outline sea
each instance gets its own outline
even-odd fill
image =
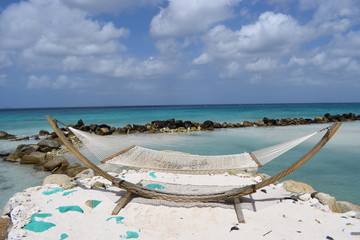
[[[333,114],[353,113],[360,116],[360,103],[315,103],[313,104],[271,104],[197,105],[173,106],[141,106],[107,107],[51,108],[27,109],[0,109],[0,130],[22,137],[35,135],[41,130],[53,131],[44,116],[49,115],[66,124],[76,124],[78,120],[82,119],[86,125],[93,124],[106,124],[116,127],[120,127],[130,124],[144,124],[156,120],[165,120],[173,118],[177,120],[202,122],[209,120],[217,122],[240,123],[244,121],[252,121],[261,120],[265,117],[270,119],[293,118],[314,118],[328,113]],[[134,144],[161,150],[165,149],[205,155],[213,155],[232,154],[253,151],[306,135],[323,128],[331,124],[313,124],[279,127],[256,127],[224,129],[186,133],[171,133],[119,135],[123,140],[124,146]],[[306,164],[285,178],[307,183],[312,186],[318,191],[328,193],[340,201],[347,201],[360,205],[360,120],[351,122],[344,122],[338,131],[325,147]],[[49,173],[35,170],[29,165],[23,165],[0,160],[0,210],[4,206],[10,197],[28,187],[39,185]],[[298,159],[312,147],[320,139],[320,135],[298,146],[262,167],[259,172],[273,175],[285,168]],[[0,139],[0,152],[13,151],[20,144],[36,143],[36,140],[14,142]],[[95,164],[100,164],[98,160],[83,148],[83,150]],[[78,161],[69,154],[68,159],[73,162]]]

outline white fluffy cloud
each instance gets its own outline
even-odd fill
[[[125,78],[137,78],[152,77],[167,72],[169,68],[169,64],[158,59],[146,60],[140,60],[125,54],[126,48],[120,41],[129,35],[130,30],[116,26],[111,22],[101,22],[91,19],[88,13],[78,8],[71,8],[59,0],[29,0],[9,7],[2,12],[0,16],[0,67],[8,67],[15,61],[29,71],[48,70],[55,71],[59,74],[69,74],[73,73],[94,74],[100,77]],[[32,76],[29,79],[28,88],[35,88],[39,86],[48,87],[54,89],[61,85],[63,78],[36,77]],[[99,1],[77,1],[73,4],[98,5]],[[107,1],[103,4],[121,4],[116,1]]]
[[[305,26],[301,26],[297,21],[290,16],[282,14],[276,14],[272,12],[266,12],[261,14],[257,22],[248,25],[242,26],[240,30],[234,31],[223,25],[218,25],[209,31],[204,38],[206,49],[199,57],[192,61],[196,64],[203,64],[218,59],[230,60],[247,58],[250,56],[260,57],[265,54],[270,55],[280,55],[289,53],[298,47],[303,41],[312,37],[313,35],[313,31]]]
[[[200,33],[208,29],[211,24],[227,19],[233,16],[233,11],[232,7],[242,0],[219,0],[215,1],[201,0],[169,0],[169,4],[168,7],[160,10],[159,14],[154,17],[151,22],[151,27],[150,29],[153,36],[160,37],[177,37],[192,34]]]

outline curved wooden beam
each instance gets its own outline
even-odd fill
[[[161,191],[145,188],[127,181],[118,179],[110,175],[98,167],[90,161],[83,155],[71,144],[58,127],[54,119],[50,116],[46,116],[47,119],[50,125],[61,140],[76,157],[87,166],[93,170],[97,174],[112,182],[114,186],[118,187],[137,195],[150,198],[182,202],[191,202],[195,201],[204,202],[215,202],[229,199],[233,199],[253,193],[258,189],[273,183],[278,180],[294,171],[306,162],[312,157],[328,142],[338,129],[342,123],[336,123],[329,128],[327,133],[323,137],[313,148],[295,163],[283,171],[270,178],[259,183],[239,188],[235,188],[227,191],[210,194],[187,194],[163,192]]]

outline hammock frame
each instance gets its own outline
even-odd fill
[[[90,161],[71,144],[57,125],[57,121],[50,116],[46,116],[49,123],[59,138],[67,147],[81,162],[94,171],[94,173],[103,177],[111,182],[115,186],[128,192],[125,198],[120,201],[121,207],[117,206],[118,210],[125,206],[130,199],[132,194],[138,195],[143,197],[157,199],[180,202],[191,202],[195,201],[202,202],[217,202],[227,200],[233,200],[234,202],[239,222],[244,222],[239,204],[240,202],[239,198],[243,196],[248,195],[255,192],[259,189],[269,185],[279,180],[293,172],[313,157],[333,136],[341,125],[340,122],[334,124],[328,128],[324,136],[317,142],[315,146],[311,149],[298,160],[287,168],[273,176],[256,184],[252,184],[244,187],[235,188],[221,192],[205,194],[191,194],[173,193],[165,192],[147,188],[127,181],[123,179],[117,179],[101,169]],[[113,214],[117,214],[118,211],[113,210]]]

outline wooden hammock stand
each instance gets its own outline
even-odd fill
[[[57,125],[57,121],[50,116],[46,116],[49,123],[59,138],[76,157],[96,174],[103,177],[111,182],[116,187],[123,189],[128,192],[119,201],[112,214],[116,215],[131,199],[133,195],[137,195],[148,198],[165,200],[179,202],[217,202],[225,200],[233,200],[234,202],[235,209],[239,223],[245,223],[240,204],[240,197],[254,193],[259,189],[269,185],[279,180],[296,170],[310,159],[328,142],[340,127],[341,123],[336,123],[329,127],[328,128],[325,134],[311,150],[290,166],[277,174],[259,183],[220,192],[207,194],[193,194],[171,193],[156,190],[143,187],[139,185],[121,179],[117,179],[101,169],[91,162],[72,145]]]

